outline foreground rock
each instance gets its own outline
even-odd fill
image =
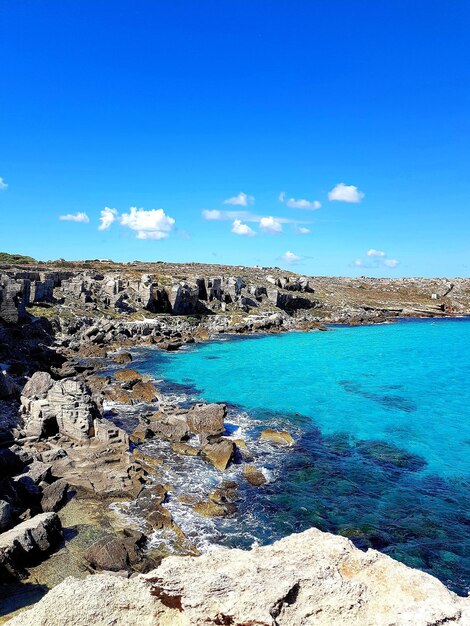
[[[0,535],[0,582],[14,578],[20,578],[26,574],[23,568],[33,564],[38,561],[58,544],[62,538],[62,529],[60,520],[56,513],[51,512],[37,515]]]
[[[389,557],[372,550],[361,552],[346,539],[312,529],[303,533],[290,536],[272,545],[247,551],[222,549],[199,557],[171,557],[163,560],[161,566],[144,576],[137,576],[128,580],[108,575],[96,575],[83,580],[69,578],[49,592],[35,607],[9,621],[8,626],[55,626],[62,623],[80,626],[99,624],[153,626],[157,624],[177,626],[227,625],[288,626],[435,626],[439,624],[466,625],[470,624],[470,599],[459,598],[444,587],[437,579],[399,563]]]

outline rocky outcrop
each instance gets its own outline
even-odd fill
[[[89,439],[92,434],[93,421],[97,414],[97,409],[87,386],[81,381],[69,379],[53,382],[49,374],[45,372],[37,372],[27,383],[22,391],[21,402],[25,418],[27,434],[31,436],[42,437],[58,432],[75,440],[82,440]]]
[[[69,578],[48,593],[36,606],[9,621],[7,626],[50,626],[69,623],[78,626],[93,624],[111,624],[115,626],[142,625],[202,626],[213,625],[248,626],[377,626],[435,626],[443,624],[468,625],[470,621],[470,599],[457,597],[435,578],[407,567],[373,550],[363,552],[355,548],[347,539],[312,529],[303,533],[290,536],[268,547],[258,547],[248,551],[219,549],[199,557],[169,557],[156,569],[146,575],[139,575],[128,580],[110,575],[97,575],[81,581]]]

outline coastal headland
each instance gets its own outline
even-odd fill
[[[245,442],[227,436],[225,404],[181,403],[166,394],[134,364],[136,347],[173,351],[226,334],[277,333],[292,330],[326,330],[329,324],[355,325],[392,322],[401,317],[470,316],[470,278],[398,279],[310,277],[274,268],[168,263],[113,263],[107,260],[38,262],[28,257],[0,255],[0,622],[49,593],[27,613],[21,612],[10,623],[15,626],[95,623],[275,625],[322,624],[470,624],[470,605],[431,576],[405,566],[373,550],[362,552],[346,539],[313,529],[252,551],[218,550],[201,556],[165,507],[173,487],[164,481],[166,459],[147,453],[145,443],[152,439],[167,442],[176,458],[197,457],[220,474],[220,484],[203,498],[188,493],[183,504],[202,516],[225,517],[236,515],[238,485],[223,476],[232,463],[242,464],[245,481],[261,490],[266,479],[253,463]],[[127,524],[114,504],[129,501],[141,511],[142,527]],[[261,437],[278,447],[296,444],[291,433],[266,427]],[[147,541],[156,532],[168,539],[157,546]]]

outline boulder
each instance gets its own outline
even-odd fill
[[[93,544],[85,553],[84,558],[87,564],[95,571],[106,570],[115,572],[125,570],[130,572],[144,560],[143,548],[147,539],[145,535],[139,532],[128,529],[125,529],[117,535],[107,535]]]
[[[217,503],[211,500],[206,501],[201,501],[194,505],[193,510],[198,514],[204,517],[226,517],[229,513],[226,507],[222,504]]]
[[[22,476],[28,477],[37,485],[44,481],[48,482],[51,478],[51,472],[52,466],[37,460],[35,460],[27,467],[27,472],[21,475]]]
[[[258,469],[254,466],[250,464],[244,466],[244,475],[247,481],[253,486],[261,486],[267,482],[265,477],[262,471]]]
[[[160,412],[154,414],[149,421],[148,426],[152,433],[156,436],[169,441],[175,442],[179,442],[185,439],[189,436],[189,428],[185,415],[169,415]]]
[[[47,394],[53,383],[53,381],[49,373],[41,371],[37,371],[30,378],[25,385],[21,393],[22,397],[32,400],[45,399]]]
[[[44,488],[43,491],[41,501],[41,507],[44,512],[58,511],[67,500],[68,484],[65,479],[58,479],[58,480]]]
[[[131,363],[133,359],[132,355],[128,352],[121,352],[116,355],[113,360],[117,363],[120,364],[126,364]]]
[[[135,370],[133,369],[122,369],[124,370],[119,370],[115,372],[114,377],[117,382],[123,383],[131,387],[137,383],[143,381],[144,376]]]
[[[233,459],[235,453],[236,447],[233,441],[226,439],[221,439],[214,441],[210,441],[202,447],[202,451],[203,457],[218,469],[221,470],[225,470]]]
[[[193,434],[202,434],[219,436],[223,434],[224,430],[224,420],[226,416],[226,404],[195,404],[188,412],[186,416],[189,429]]]

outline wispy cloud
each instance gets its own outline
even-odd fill
[[[301,257],[297,255],[290,251],[286,251],[281,257],[282,260],[287,263],[292,264],[293,264],[301,260]]]
[[[392,269],[396,268],[399,264],[399,260],[392,258],[388,258],[385,251],[370,248],[367,252],[367,257],[371,260],[365,261],[360,258],[355,259],[352,264],[358,268],[362,268],[375,269],[379,268],[384,267]]]
[[[2,177],[0,177],[0,190],[6,190],[8,188],[8,184],[6,183]]]
[[[295,230],[297,234],[305,235],[310,233],[311,231],[309,228],[300,226],[296,226]]]
[[[286,205],[290,208],[296,209],[311,210],[317,210],[321,208],[321,204],[318,200],[309,201],[305,199],[297,199],[291,198],[287,200]]]
[[[245,193],[241,192],[237,195],[229,198],[224,201],[224,204],[232,205],[237,206],[247,206],[254,203],[254,197]]]
[[[281,192],[278,197],[279,202],[284,203],[286,196],[286,192]]]
[[[59,220],[64,221],[69,221],[79,223],[87,223],[91,222],[88,216],[85,212],[78,212],[74,214],[67,214],[59,216]]]
[[[351,203],[359,203],[366,195],[361,191],[354,185],[346,185],[343,183],[338,183],[328,194],[328,199],[331,201],[337,201]]]
[[[371,249],[368,250],[367,255],[369,257],[384,257],[386,256],[384,251],[371,248]]]
[[[102,231],[107,230],[118,217],[118,211],[114,208],[105,207],[100,214],[100,224],[98,230]]]
[[[157,209],[145,210],[141,208],[131,207],[129,213],[125,213],[120,216],[120,221],[121,225],[126,226],[132,230],[137,232],[136,239],[149,239],[158,240],[168,237],[175,223],[175,219],[166,215],[163,209]]]
[[[262,217],[259,222],[260,229],[264,231],[272,234],[276,234],[282,232],[282,224],[280,220],[271,216]]]
[[[256,232],[247,224],[243,223],[238,219],[233,221],[231,232],[238,235],[252,237],[256,235]]]

